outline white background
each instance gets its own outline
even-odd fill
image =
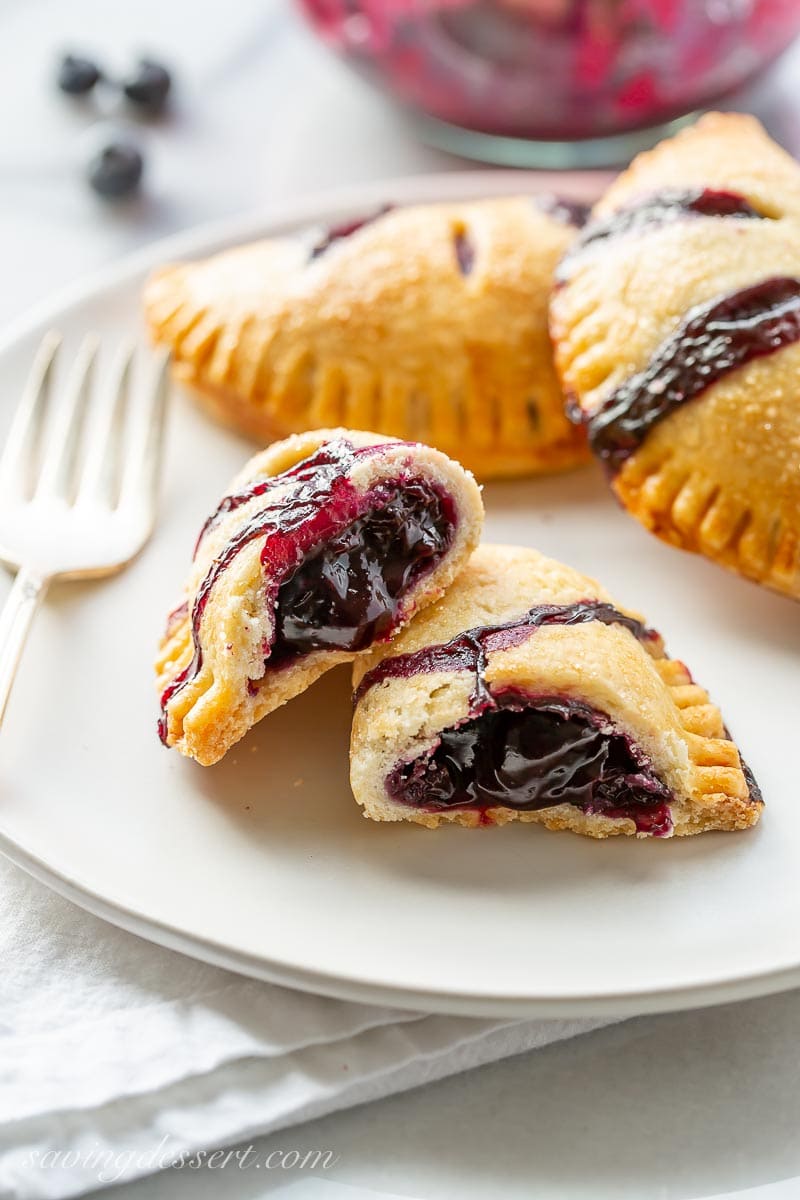
[[[165,233],[270,201],[365,179],[463,167],[464,163],[419,146],[409,125],[314,43],[284,5],[266,0],[127,0],[21,0],[0,2],[0,322],[6,322],[56,288]],[[339,1157],[335,1180],[424,1198],[521,1197],[675,1200],[732,1190],[800,1174],[800,1000],[797,993],[723,1008],[634,1021],[276,1136],[259,1148],[333,1148]],[[142,49],[163,56],[174,68],[180,85],[172,120],[141,130],[148,161],[147,187],[140,203],[110,212],[85,189],[79,166],[96,131],[86,111],[68,104],[51,88],[53,61],[60,48],[96,51],[113,67]],[[115,1191],[127,1200],[262,1196],[287,1180],[228,1169],[223,1181],[217,1172],[170,1174]],[[783,140],[800,152],[800,56],[794,54],[755,99]]]

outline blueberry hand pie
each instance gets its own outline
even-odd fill
[[[302,691],[333,666],[389,639],[413,614],[442,595],[479,541],[483,515],[480,493],[472,477],[442,453],[423,446],[344,429],[297,435],[264,451],[251,460],[202,527],[182,604],[170,615],[156,664],[162,711],[159,730],[163,742],[206,765],[216,762],[256,721]]]
[[[297,432],[340,424],[431,443],[485,477],[518,475],[564,468],[586,459],[585,433],[566,420],[547,329],[547,309],[554,267],[574,235],[580,207],[542,197],[416,207],[381,212],[373,218],[315,234],[266,240],[221,253],[205,261],[166,266],[148,283],[143,301],[153,338],[171,348],[178,379],[194,388],[216,416],[264,443]]]
[[[680,661],[666,657],[661,638],[634,614],[618,607],[594,581],[527,548],[483,545],[443,599],[416,618],[395,641],[358,660],[354,668],[355,708],[351,750],[351,784],[356,798],[373,820],[408,820],[431,827],[448,820],[471,826],[530,821],[599,838],[617,834],[661,837],[749,827],[758,821],[763,801],[717,710]]]
[[[752,117],[712,113],[692,128],[638,158],[610,189],[559,268],[560,285],[552,298],[551,323],[562,380],[571,399],[573,416],[585,424],[592,449],[607,469],[618,498],[647,528],[674,545],[697,552],[789,596],[800,599],[800,166],[772,142]]]

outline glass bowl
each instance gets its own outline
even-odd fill
[[[781,52],[800,30],[800,0],[300,0],[302,8],[323,41],[420,119],[427,140],[469,156],[512,165],[563,167],[618,162],[671,130],[694,111],[720,101],[751,80]]]

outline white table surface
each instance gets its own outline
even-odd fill
[[[266,202],[366,179],[464,167],[463,162],[420,146],[405,120],[317,46],[281,0],[229,0],[223,5],[167,0],[0,0],[0,112],[0,325],[54,289],[161,235]],[[800,994],[792,994],[709,1010],[640,1019],[265,1139],[257,1148],[332,1148],[340,1159],[326,1177],[341,1183],[432,1200],[496,1196],[580,1200],[678,1200],[746,1188],[800,1174]],[[147,49],[174,65],[179,87],[174,117],[143,130],[149,169],[145,196],[131,208],[111,212],[87,192],[78,173],[92,121],[61,98],[51,86],[53,58],[64,47],[96,52],[112,65]],[[287,1184],[286,1173],[226,1169],[223,1184],[217,1171],[172,1172],[112,1192],[120,1200],[201,1200],[221,1195],[252,1200]],[[800,121],[793,120],[794,91],[800,108],[800,54],[793,54],[756,99],[793,150],[800,151]]]

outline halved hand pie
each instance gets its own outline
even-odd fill
[[[292,437],[255,456],[203,526],[182,603],[170,616],[156,663],[162,710],[159,731],[163,741],[206,766],[218,760],[256,721],[300,692],[331,667],[389,639],[416,612],[442,595],[479,541],[483,516],[480,494],[472,476],[437,450],[361,432],[332,430]]]
[[[562,380],[573,401],[573,416],[587,425],[591,447],[608,470],[620,501],[649,529],[672,544],[695,551],[789,596],[800,598],[800,167],[771,141],[753,118],[713,113],[673,139],[639,157],[611,188],[559,269],[561,283],[552,300],[551,323]]]
[[[172,350],[177,378],[197,390],[215,415],[264,443],[297,431],[342,424],[429,443],[455,456],[483,478],[561,469],[587,459],[585,435],[566,420],[547,329],[547,308],[555,264],[574,236],[581,207],[550,199],[528,197],[397,209],[318,234],[266,240],[225,252],[205,261],[165,266],[149,281],[143,299],[152,337]]]
[[[354,667],[355,707],[351,749],[351,781],[355,797],[373,820],[410,820],[433,828],[445,820],[467,825],[500,824],[517,818],[601,838],[616,834],[665,836],[744,828],[757,823],[763,802],[716,707],[680,661],[667,658],[661,638],[635,615],[619,608],[595,582],[529,548],[481,546],[444,598],[415,619],[392,644],[361,658]]]

